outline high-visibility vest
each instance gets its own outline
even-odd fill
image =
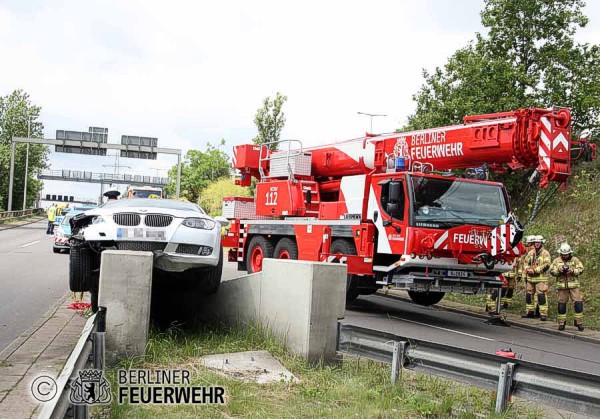
[[[56,208],[50,208],[48,211],[47,216],[48,214],[48,221],[53,222],[55,221],[56,215]]]

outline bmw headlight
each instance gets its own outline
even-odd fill
[[[105,222],[101,216],[95,216],[92,220],[92,224],[100,224]]]
[[[185,218],[182,224],[187,227],[191,228],[211,230],[215,227],[216,223],[213,221],[208,219],[198,218]]]

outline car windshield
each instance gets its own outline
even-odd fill
[[[61,223],[63,225],[69,225],[69,220],[71,220],[74,216],[78,214],[79,213],[70,212],[72,213],[67,214],[63,219]]]
[[[177,210],[205,213],[200,207],[192,203],[173,200],[161,199],[136,198],[132,199],[111,200],[107,201],[102,208],[109,208],[113,209],[120,208],[145,207],[152,208],[160,208]]]
[[[150,190],[136,189],[132,191],[135,198],[148,198],[153,195],[160,197],[162,194],[160,190]]]
[[[504,222],[507,217],[507,207],[501,186],[454,179],[442,179],[419,176],[411,176],[411,182],[414,199],[413,212],[413,219],[417,226],[430,223],[456,225],[461,224],[475,224],[496,226]]]

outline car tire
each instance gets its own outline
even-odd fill
[[[356,249],[354,243],[349,240],[343,239],[337,239],[332,242],[330,250],[330,254],[339,253],[350,255],[356,255]],[[358,286],[358,276],[351,274],[347,274],[346,302],[349,303],[357,299],[360,294]],[[336,258],[332,263],[340,263]]]
[[[206,295],[215,294],[218,290],[221,282],[223,267],[223,249],[221,246],[219,257],[219,261],[217,265],[209,270],[208,271],[203,279],[199,284],[199,291]]]
[[[409,296],[413,302],[420,305],[427,306],[433,305],[439,303],[443,298],[445,294],[444,292],[424,292],[408,291]]]
[[[254,273],[262,270],[262,261],[266,258],[272,258],[274,251],[272,243],[263,236],[254,236],[251,240],[248,246],[246,254],[246,265],[248,269],[248,273]]]
[[[296,243],[293,239],[287,238],[282,238],[277,243],[274,250],[273,257],[277,259],[283,259],[298,260],[298,247]]]
[[[91,287],[92,265],[92,251],[87,246],[75,245],[71,247],[71,250],[69,260],[69,287],[72,292],[85,292],[89,291]]]
[[[61,249],[56,247],[53,247],[53,253],[61,253]]]

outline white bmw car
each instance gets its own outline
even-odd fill
[[[228,225],[228,220],[223,217],[212,218],[195,204],[173,200],[135,198],[109,201],[103,206],[75,216],[70,222],[72,228],[70,266],[70,287],[73,292],[88,291],[92,292],[92,304],[97,295],[100,255],[103,250],[110,249],[141,251],[150,251],[154,253],[154,268],[175,273],[183,279],[193,282],[198,290],[206,294],[215,293],[220,284],[223,262],[221,242],[221,225]]]

